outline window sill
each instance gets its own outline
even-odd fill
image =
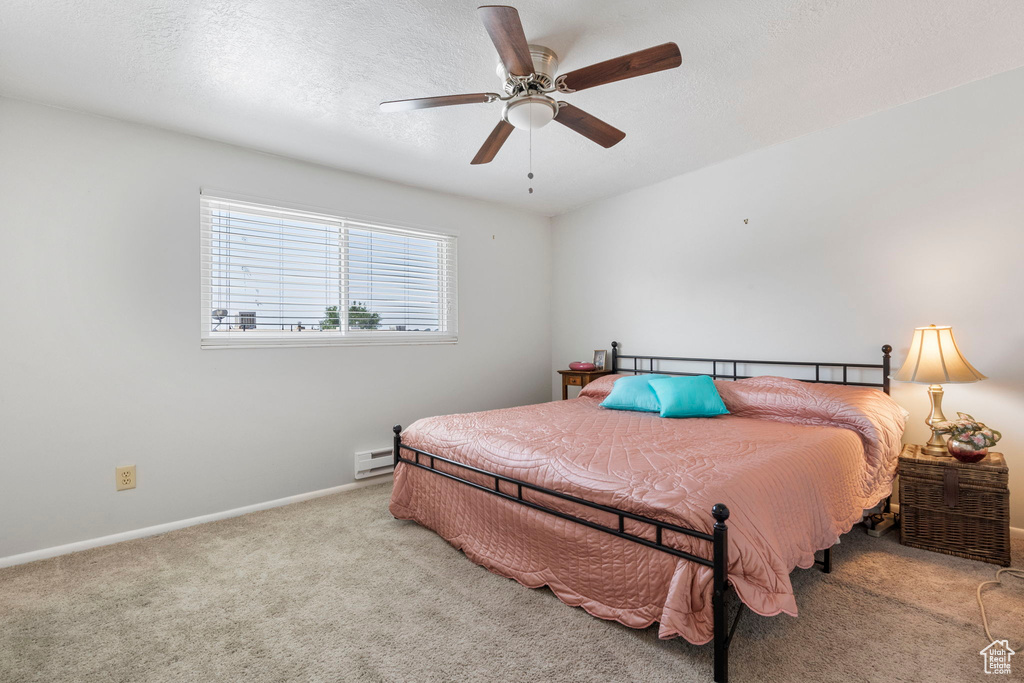
[[[284,348],[300,348],[346,346],[393,346],[458,344],[458,336],[411,336],[399,338],[362,336],[356,335],[350,337],[293,339],[281,338],[262,339],[237,336],[230,338],[201,338],[201,348],[213,350],[223,349]]]

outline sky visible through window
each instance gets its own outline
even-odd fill
[[[337,323],[345,320],[344,312],[352,305],[350,331],[372,329],[387,331],[437,331],[441,329],[441,241],[351,226],[341,219],[336,224],[302,220],[298,217],[281,218],[237,211],[215,210],[211,217],[211,304],[215,314],[227,311],[217,330],[253,329],[278,331],[319,331],[338,335]]]

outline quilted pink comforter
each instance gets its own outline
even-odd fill
[[[798,614],[789,575],[795,567],[812,567],[815,551],[831,546],[869,509],[890,493],[904,425],[904,413],[887,395],[875,389],[805,383],[771,376],[716,384],[731,414],[712,418],[664,419],[655,414],[607,410],[598,406],[617,377],[609,376],[591,384],[574,400],[419,420],[404,431],[402,443],[450,459],[645,516],[710,533],[714,521],[709,512],[716,502],[729,506],[729,577],[740,599],[759,615]],[[548,586],[562,601],[638,629],[659,621],[661,638],[681,636],[698,645],[712,639],[711,569],[526,507],[417,468],[402,464],[397,470],[390,508],[393,515],[431,528],[481,566],[531,587]],[[525,493],[524,497],[615,527],[618,518],[539,494]],[[710,559],[711,543],[667,532],[665,542]],[[651,526],[627,521],[627,530],[654,539]]]

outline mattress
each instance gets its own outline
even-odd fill
[[[588,385],[577,399],[499,410],[422,419],[409,426],[402,436],[405,445],[505,476],[676,525],[712,533],[711,506],[721,502],[730,508],[728,577],[741,601],[759,615],[798,614],[789,574],[796,568],[813,566],[815,551],[832,546],[870,508],[890,494],[905,420],[902,408],[877,389],[806,383],[771,376],[716,384],[731,414],[709,418],[667,419],[652,413],[607,410],[598,406],[618,376],[608,376]],[[402,462],[396,470],[390,509],[395,518],[412,520],[437,532],[474,562],[530,587],[547,586],[564,602],[631,627],[642,628],[659,621],[661,638],[680,636],[697,645],[712,639],[711,568],[507,500]],[[527,490],[524,497],[615,528],[617,517]],[[710,542],[665,531],[665,544],[711,559]],[[653,539],[652,526],[627,520],[625,530]],[[465,476],[465,472],[439,462],[438,468]],[[493,486],[495,481],[477,477],[481,484]],[[515,495],[512,485],[501,490]]]

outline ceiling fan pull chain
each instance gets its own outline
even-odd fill
[[[532,171],[532,149],[533,113],[533,109],[530,107],[530,116],[529,137],[529,152],[528,156],[529,160],[529,168],[527,176],[529,180],[533,179],[534,175]],[[528,188],[528,194],[533,194],[534,190],[532,186]]]

